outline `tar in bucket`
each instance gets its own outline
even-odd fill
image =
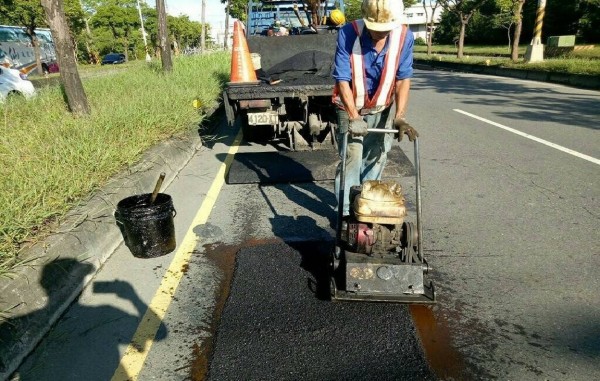
[[[176,214],[171,196],[163,193],[158,193],[153,201],[153,194],[144,194],[127,197],[118,203],[115,213],[116,222],[122,232],[125,244],[134,256],[140,258],[151,258],[165,255],[173,251],[176,246],[174,223],[174,218]]]

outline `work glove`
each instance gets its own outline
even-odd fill
[[[368,131],[368,126],[367,124],[362,117],[358,117],[360,118],[351,119],[349,122],[349,132],[354,136],[363,136],[367,135]]]
[[[406,134],[412,143],[419,135],[417,131],[403,118],[396,118],[394,121],[394,127],[399,131],[398,141],[402,141],[404,133]]]

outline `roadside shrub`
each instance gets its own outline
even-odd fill
[[[420,37],[419,37],[415,39],[414,44],[417,45],[422,46],[426,45],[426,42],[424,38]]]

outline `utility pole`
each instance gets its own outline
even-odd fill
[[[546,0],[538,0],[538,5],[536,14],[536,18],[534,30],[534,35],[530,45],[528,47],[525,56],[525,62],[540,62],[544,60],[543,51],[544,53],[544,47],[541,41],[541,36],[544,16],[545,12]]]
[[[204,53],[206,45],[205,46],[206,38],[206,22],[205,15],[206,1],[202,0],[201,17],[201,23],[202,27],[201,32],[201,53]]]
[[[156,0],[156,7],[158,15],[158,40],[159,46],[161,53],[161,58],[163,71],[168,72],[172,71],[172,66],[171,52],[170,45],[168,37],[167,20],[164,0]]]
[[[151,57],[149,54],[147,43],[146,32],[144,26],[140,3],[140,0],[137,0],[137,5],[141,26],[141,31],[143,39],[145,51],[146,53],[146,62],[150,62],[151,61]]]
[[[227,1],[226,10],[225,21],[224,40],[224,50],[227,50],[228,48],[228,40],[229,20],[230,4],[230,0]]]

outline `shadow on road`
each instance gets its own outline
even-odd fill
[[[534,82],[525,86],[522,82],[509,84],[506,78],[497,78],[489,76],[470,76],[468,81],[459,76],[419,71],[415,76],[415,80],[420,82],[411,91],[416,93],[420,91],[434,91],[451,96],[465,105],[490,106],[501,106],[503,111],[496,111],[497,115],[505,118],[519,120],[527,120],[537,122],[543,121],[592,129],[600,129],[600,97],[590,92],[589,95],[568,95],[568,100],[564,99],[565,91],[557,87],[540,86]],[[535,86],[535,97],[523,97],[523,91],[526,86]],[[523,110],[515,113],[515,109]],[[573,90],[583,92],[588,90]]]
[[[124,310],[108,305],[86,305],[76,302],[50,331],[36,349],[25,361],[16,373],[21,381],[32,380],[109,380],[119,367],[120,359],[119,344],[129,343],[140,321],[144,317],[160,321],[158,317],[139,297],[133,288],[128,282],[116,280],[108,282],[94,282],[92,292],[100,294],[112,294],[131,303],[135,309],[136,314],[131,314]],[[48,296],[47,306],[63,303],[58,292],[67,285],[81,286],[85,277],[94,271],[93,265],[71,259],[56,259],[44,266],[40,282]],[[35,335],[51,317],[47,309],[42,307],[26,315],[10,318],[0,326],[0,338],[2,345],[19,342],[21,335]],[[167,337],[167,328],[161,323],[156,336],[138,344],[135,349],[141,352],[152,339],[158,341]]]

